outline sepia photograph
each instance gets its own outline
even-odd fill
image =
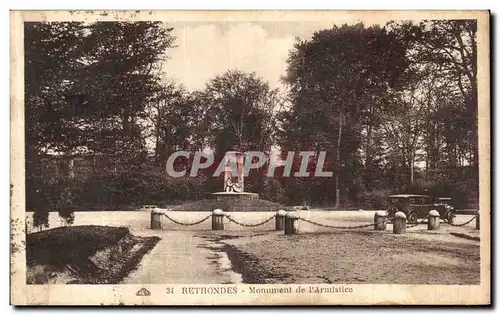
[[[489,11],[326,11],[206,11],[11,11],[11,305],[245,305],[490,304],[490,186]]]

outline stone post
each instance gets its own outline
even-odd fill
[[[285,217],[285,222],[284,233],[285,235],[289,235],[298,234],[298,215],[294,213],[288,212]]]
[[[439,230],[440,224],[440,215],[438,211],[436,210],[430,210],[428,214],[427,222],[428,228],[428,230]]]
[[[386,228],[386,226],[388,214],[386,211],[377,211],[374,216],[374,229],[377,230],[385,230]]]
[[[278,231],[283,231],[285,227],[285,218],[287,213],[283,210],[279,210],[276,214],[275,219],[275,230]]]
[[[402,212],[399,211],[395,213],[394,217],[393,230],[393,234],[405,234],[406,232],[406,215]]]
[[[475,222],[475,228],[476,230],[480,230],[480,216],[479,211],[476,215]]]
[[[162,229],[162,219],[163,213],[160,211],[156,209],[153,209],[151,212],[151,229]]]
[[[215,209],[212,213],[212,230],[224,230],[224,221],[223,223],[224,214],[222,210],[220,209]]]

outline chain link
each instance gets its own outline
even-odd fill
[[[163,213],[164,216],[171,221],[177,224],[187,226],[191,226],[196,225],[202,223],[207,220],[213,215],[211,214],[210,214],[206,217],[198,221],[191,223],[184,223],[176,220],[170,217],[165,213]]]
[[[313,221],[303,218],[299,217],[298,219],[303,221],[317,226],[330,228],[343,229],[355,229],[368,227],[377,225],[375,224],[377,223],[372,223],[363,225],[351,226],[337,226],[324,224]],[[385,222],[391,221],[390,220],[390,219],[386,219]]]
[[[270,221],[274,218],[275,218],[275,215],[274,215],[267,219],[263,221],[256,224],[247,224],[239,222],[229,216],[230,215],[225,214],[224,215],[229,221],[239,225],[241,226],[248,227],[255,227],[263,225]]]
[[[454,226],[461,227],[459,226],[464,226],[476,219],[476,216],[472,217],[471,219],[464,223],[459,224],[455,224],[451,222],[448,222],[449,225]]]

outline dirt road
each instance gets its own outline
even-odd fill
[[[250,235],[225,241],[230,248],[230,258],[235,264],[236,269],[242,273],[244,283],[335,283],[406,284],[480,284],[480,263],[479,242],[460,238],[449,235],[431,234],[424,231],[399,235],[365,229],[361,231],[326,231],[287,236],[281,234],[271,233],[267,235],[255,236]]]

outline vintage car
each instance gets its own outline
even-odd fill
[[[436,210],[439,212],[441,219],[452,224],[455,217],[455,209],[449,204],[452,199],[443,197],[439,198],[434,198],[430,196],[426,195],[399,194],[389,196],[388,201],[388,212],[390,217],[393,217],[396,212],[400,211],[406,214],[408,223],[413,224],[417,223],[418,218],[419,219],[425,218],[430,210]]]

